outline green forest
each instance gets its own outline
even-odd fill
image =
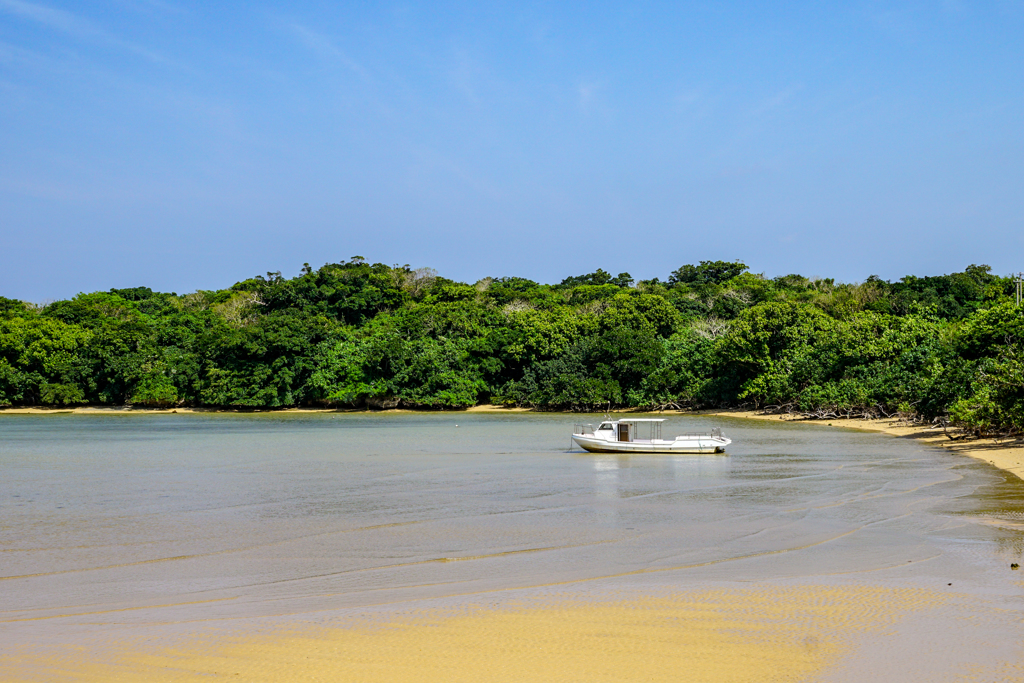
[[[383,265],[356,257],[286,278],[277,272],[239,282],[226,289],[178,295],[140,287],[85,294],[40,306],[0,297],[0,406],[132,405],[142,407],[201,406],[250,410],[297,407],[461,409],[479,404],[533,407],[540,410],[691,409],[747,406],[824,417],[899,415],[951,425],[980,435],[1024,430],[1024,320],[1016,303],[1014,281],[975,264],[953,274],[886,281],[874,276],[856,285],[794,275],[773,278],[751,273],[744,263],[714,261],[682,266],[663,279],[634,281],[628,273],[592,272],[548,285],[517,277],[486,278],[472,284],[451,281],[428,269]]]

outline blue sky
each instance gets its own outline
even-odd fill
[[[856,281],[871,275],[938,274],[985,262],[1000,274],[1024,268],[1024,2],[679,3],[478,3],[180,2],[176,0],[99,0],[89,3],[0,0],[0,295],[39,302],[106,288],[142,285],[178,293],[222,286],[269,270],[295,275],[304,261],[316,266],[358,255],[373,261],[428,266],[459,281],[514,274],[548,282],[600,268],[648,279],[703,259],[740,259],[769,277],[793,272]]]

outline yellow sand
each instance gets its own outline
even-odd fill
[[[1024,441],[1017,439],[986,439],[952,440],[946,436],[941,428],[910,424],[898,419],[859,419],[807,420],[796,415],[766,414],[754,411],[720,411],[704,414],[762,420],[806,422],[812,424],[886,433],[897,437],[908,438],[933,446],[943,447],[959,454],[981,459],[1024,480]]]
[[[534,412],[533,409],[524,407],[509,407],[498,405],[477,405],[467,409],[466,412],[502,413],[525,412]]]
[[[81,654],[81,648],[39,659],[42,653],[0,659],[0,680],[153,681],[330,681],[387,683],[507,681],[511,682],[696,681],[813,681],[817,674],[856,651],[855,635],[873,631],[892,632],[903,614],[940,607],[945,597],[925,590],[863,587],[844,588],[803,586],[693,592],[656,597],[615,597],[606,600],[550,599],[444,613],[421,613],[402,620],[274,632],[266,635],[198,636],[157,647],[146,641],[116,644],[105,653]]]
[[[124,406],[75,406],[71,407],[16,407],[0,408],[0,415],[8,414],[13,415],[48,415],[71,414],[106,415],[127,415],[131,414],[144,415],[181,413],[179,414],[202,413],[242,413],[242,411],[230,409],[177,407],[171,408],[152,408]],[[245,411],[246,412],[275,413],[319,413],[342,412],[372,412],[370,411],[344,410],[333,408],[291,408],[289,409],[272,409]],[[393,412],[412,412],[410,411],[389,411]]]
[[[238,413],[243,412],[232,409],[175,407],[171,408],[153,408],[122,406],[72,406],[68,407],[16,407],[0,408],[0,415],[48,415],[71,414],[106,415],[123,415],[132,414],[141,415],[164,414],[217,413]],[[424,412],[406,409],[390,409],[386,411],[374,411],[358,409],[336,408],[317,408],[303,407],[298,408],[271,409],[244,411],[276,414],[309,413],[364,413],[371,414]],[[462,410],[452,409],[453,413],[463,412],[480,413],[508,413],[533,412],[531,408],[510,407],[491,405],[478,405]]]

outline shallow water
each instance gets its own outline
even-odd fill
[[[1008,614],[992,621],[990,642],[1020,639],[1021,576],[1007,568],[1024,553],[1024,483],[985,464],[883,435],[816,426],[690,417],[669,417],[664,434],[720,427],[734,440],[727,455],[599,455],[568,451],[573,416],[534,414],[329,414],[0,416],[0,641],[11,644],[67,641],[109,627],[222,623],[249,619],[311,618],[338,610],[457,601],[522,589],[574,590],[583,594],[625,589],[685,588],[735,582],[864,583],[948,589],[948,583]]]

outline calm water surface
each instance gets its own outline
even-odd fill
[[[664,434],[721,426],[734,441],[727,455],[615,456],[568,452],[573,415],[431,413],[399,414],[0,416],[0,639],[47,638],[82,625],[176,623],[295,615],[554,585],[596,590],[645,584],[687,587],[709,582],[800,581],[883,581],[937,587],[951,584],[1020,607],[1020,576],[1007,570],[1024,552],[1024,487],[1019,480],[975,461],[886,436],[834,428],[722,419],[669,417]]]

